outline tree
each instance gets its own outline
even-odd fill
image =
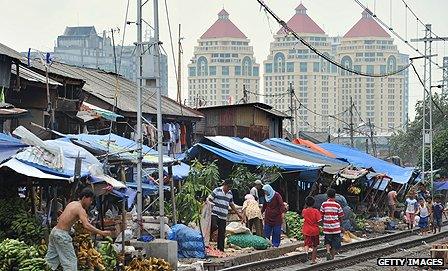
[[[416,115],[415,120],[408,124],[406,131],[399,131],[391,137],[390,141],[392,153],[401,157],[403,162],[415,166],[421,165],[422,157],[422,132],[423,106],[421,101],[416,104]],[[433,110],[433,153],[434,169],[442,169],[441,173],[446,176],[448,173],[448,163],[447,159],[448,155],[448,102],[446,98],[435,93],[433,96],[433,101],[434,105]],[[429,168],[429,165],[425,165],[425,168]]]

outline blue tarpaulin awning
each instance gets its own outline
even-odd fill
[[[318,145],[336,155],[338,159],[342,159],[357,167],[365,168],[367,169],[372,168],[375,172],[379,173],[383,173],[392,178],[392,182],[400,184],[405,184],[409,182],[414,172],[415,168],[404,168],[377,158],[353,148],[337,144],[331,143],[322,143]]]
[[[19,150],[28,146],[28,145],[24,144],[21,140],[5,134],[4,133],[0,133],[0,162],[2,162],[10,158],[16,154]]]
[[[331,174],[337,174],[341,170],[349,165],[349,163],[336,159],[328,157],[322,154],[312,151],[308,148],[298,145],[284,139],[278,138],[271,138],[263,141],[263,145],[267,146],[272,149],[286,155],[313,162],[326,165],[323,169],[324,172]]]

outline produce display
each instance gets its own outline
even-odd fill
[[[18,198],[8,198],[4,199],[0,199],[0,241],[9,238],[21,240],[30,245],[40,243],[44,232],[43,228],[34,216],[30,214],[28,205],[24,199]]]
[[[74,227],[75,231],[75,235],[73,238],[73,242],[78,260],[78,270],[100,270],[102,271],[107,269],[106,268],[103,263],[103,259],[101,254],[95,249],[94,244],[88,231],[84,229],[81,223],[77,222]]]
[[[166,261],[162,259],[154,258],[145,259],[139,258],[134,258],[130,263],[129,265],[125,267],[125,271],[172,271],[173,269],[170,264]]]
[[[285,219],[287,226],[287,233],[288,237],[293,238],[297,238],[295,239],[301,240],[303,239],[302,232],[302,228],[304,221],[304,219],[300,217],[298,213],[290,211],[287,211],[285,215]]]
[[[351,186],[348,188],[348,192],[355,195],[359,195],[361,193],[361,189],[355,186]]]
[[[111,270],[115,270],[116,264],[117,266],[117,261],[118,255],[113,246],[113,242],[112,238],[108,237],[107,237],[105,242],[101,243],[98,250],[102,257],[105,269],[105,270],[109,271]]]
[[[252,247],[258,250],[262,250],[267,249],[270,245],[269,241],[266,239],[262,237],[250,234],[234,234],[236,235],[232,235],[227,238],[227,243],[230,244],[235,245],[241,248],[245,248]]]
[[[0,271],[8,271],[12,270],[27,271],[43,271],[50,270],[45,261],[44,258],[39,255],[38,251],[35,247],[29,246],[24,242],[22,241],[11,239],[6,239],[0,243]]]
[[[355,226],[356,230],[365,230],[366,226],[366,219],[359,217],[358,216],[355,220]]]

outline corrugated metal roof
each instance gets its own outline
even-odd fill
[[[46,77],[24,66],[20,66],[19,69],[19,74],[20,78],[22,78],[28,81],[42,83],[42,84],[46,84]],[[49,84],[52,85],[58,86],[62,86],[63,85],[49,78]],[[13,65],[11,69],[12,74],[18,75],[17,74],[16,69],[14,65]]]
[[[5,55],[15,59],[21,60],[25,59],[20,53],[1,43],[0,44],[0,55]]]
[[[84,91],[112,105],[115,103],[114,98],[116,91],[116,75],[111,73],[95,69],[73,66],[57,62],[53,62],[50,69],[50,73],[61,75],[67,77],[79,79],[85,81],[83,88]],[[118,81],[117,108],[122,111],[136,113],[136,84],[120,76]],[[179,105],[178,103],[168,97],[162,96],[162,114],[164,115],[180,117],[181,116],[192,118],[202,118],[203,116],[200,112],[184,106]],[[155,90],[143,88],[143,99],[142,107],[143,113],[157,115],[156,99],[157,97]]]

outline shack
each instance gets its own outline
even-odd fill
[[[237,104],[198,108],[197,110],[204,114],[204,118],[197,125],[195,132],[197,137],[210,136],[223,136],[246,137],[259,142],[272,137],[283,138],[283,120],[290,117],[283,113],[274,109],[266,104],[257,102],[255,103]]]

